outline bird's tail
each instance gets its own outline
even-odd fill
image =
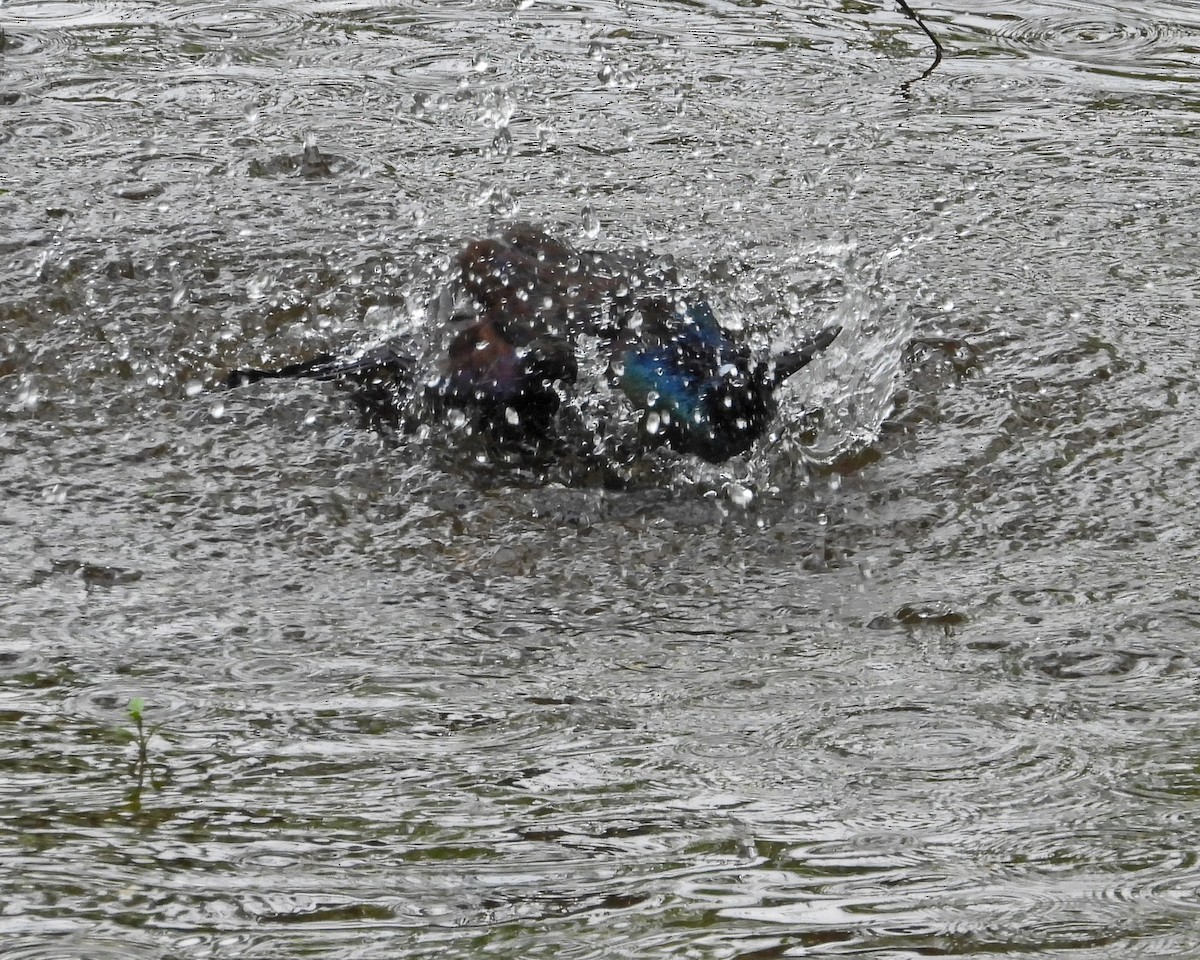
[[[348,359],[329,354],[322,354],[308,360],[273,369],[240,369],[230,372],[225,383],[230,388],[236,388],[268,379],[299,379],[336,380],[348,378],[359,380],[381,375],[403,378],[410,374],[415,362],[413,357],[399,351],[394,344],[388,343],[373,348],[358,356]]]
[[[820,353],[830,346],[840,333],[842,328],[836,325],[825,328],[806,340],[801,345],[774,358],[765,371],[765,379],[772,388],[779,386],[789,378],[807,365]]]

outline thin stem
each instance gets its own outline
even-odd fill
[[[944,49],[941,43],[922,18],[909,4],[906,0],[896,0],[900,10],[917,24],[934,45],[935,55],[932,63],[921,76],[904,84],[905,93],[910,85],[918,80],[926,79],[937,67],[943,58]]]

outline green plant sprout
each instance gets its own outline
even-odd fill
[[[148,754],[148,742],[150,734],[145,731],[143,717],[145,706],[143,697],[135,697],[130,699],[127,709],[128,714],[135,724],[136,728],[136,737],[139,749],[137,762],[143,765],[147,762]]]
[[[135,725],[135,737],[138,748],[138,755],[131,768],[131,773],[136,780],[129,794],[130,807],[136,812],[140,809],[141,792],[144,786],[147,771],[150,771],[150,783],[156,790],[161,788],[165,780],[160,781],[155,779],[154,772],[149,763],[148,746],[150,738],[158,732],[160,725],[147,728],[144,721],[145,701],[140,697],[130,698],[126,712]]]

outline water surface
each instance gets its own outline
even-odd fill
[[[1198,628],[1194,339],[1200,16],[1189,3],[947,3],[926,12],[948,55],[929,78],[929,42],[890,4],[770,3],[6,3],[0,11],[0,578],[0,928],[6,958],[1043,956],[1115,958],[1200,955]],[[717,468],[665,456],[616,490],[577,476],[506,469],[465,456],[438,433],[394,439],[363,430],[337,390],[299,383],[222,393],[225,370],[358,346],[399,329],[421,337],[426,303],[456,242],[516,217],[547,223],[583,247],[648,247],[673,257],[762,350],[781,349],[834,318],[846,333],[788,392],[777,430],[750,457]],[[142,697],[151,734],[142,764],[126,706]]]

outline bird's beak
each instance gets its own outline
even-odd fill
[[[763,380],[772,388],[777,387],[812,361],[814,357],[826,349],[839,335],[842,328],[838,326],[831,326],[820,331],[805,341],[798,347],[777,356],[772,363],[760,365]]]

